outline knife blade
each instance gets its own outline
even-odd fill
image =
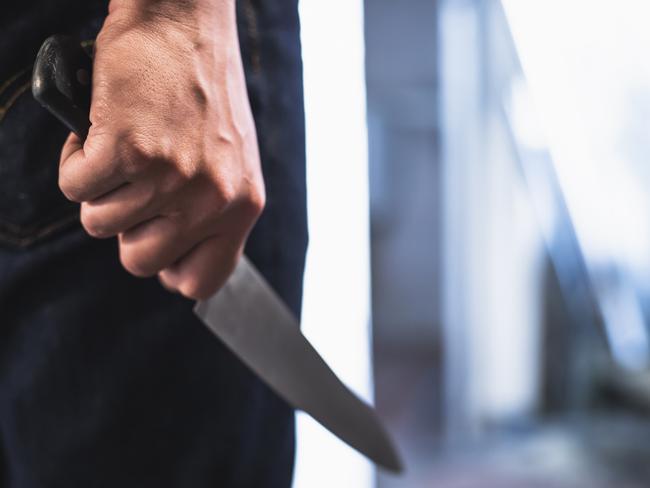
[[[290,405],[307,413],[344,442],[389,471],[398,472],[402,471],[402,463],[394,444],[373,408],[361,400],[339,379],[300,331],[298,320],[248,259],[244,256],[222,289],[212,297],[195,305],[195,313],[212,332],[263,381]],[[90,126],[89,115],[91,97],[92,59],[75,38],[57,35],[46,39],[39,52],[33,70],[32,91],[35,99],[82,139],[86,138]]]
[[[342,440],[378,464],[392,471],[401,471],[401,463],[390,438],[374,410],[352,393],[334,373],[300,331],[298,322],[289,309],[244,255],[223,288],[208,300],[198,303],[194,310],[211,331],[221,339],[243,362],[288,403],[294,407],[304,411]]]

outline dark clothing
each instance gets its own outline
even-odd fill
[[[94,38],[105,15],[107,2],[84,0],[11,0],[0,8],[0,488],[189,487],[289,487],[291,478],[294,448],[293,412],[245,368],[193,315],[191,302],[163,290],[155,279],[135,279],[120,267],[115,240],[98,241],[86,236],[77,221],[78,207],[65,201],[57,189],[57,161],[67,131],[35,103],[24,89],[29,80],[29,69],[40,43],[52,33],[70,33],[85,39]],[[267,192],[267,207],[250,237],[246,253],[294,311],[299,314],[306,240],[304,133],[299,32],[296,0],[241,0],[238,5],[240,38],[252,106],[257,126]]]
[[[0,244],[19,245],[28,244],[46,235],[52,234],[76,220],[77,207],[63,198],[57,187],[58,155],[67,132],[65,128],[35,103],[30,95],[31,67],[41,43],[52,33],[68,33],[84,39],[93,39],[100,28],[107,10],[107,2],[76,0],[3,0],[0,10]]]

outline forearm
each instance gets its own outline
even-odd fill
[[[127,21],[134,21],[146,24],[150,24],[162,19],[180,24],[187,28],[209,35],[215,35],[222,36],[236,32],[235,0],[110,0],[109,7],[109,16]]]
[[[109,11],[119,8],[124,8],[157,13],[187,15],[196,12],[209,12],[232,10],[235,5],[235,0],[111,0],[109,4]]]

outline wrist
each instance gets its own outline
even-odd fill
[[[236,0],[109,0],[109,14],[102,31],[123,31],[132,30],[146,33],[154,38],[167,40],[168,44],[179,48],[190,45],[197,49],[200,47],[206,52],[212,51],[218,53],[238,45],[236,13]],[[214,51],[215,42],[218,48]]]
[[[167,20],[188,26],[192,26],[208,22],[212,23],[217,22],[224,25],[236,23],[235,6],[235,0],[109,0],[109,14],[115,17],[122,16],[129,19],[145,22],[154,22],[158,20]]]

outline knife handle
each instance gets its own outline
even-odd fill
[[[83,48],[79,40],[69,36],[55,35],[45,41],[39,51],[34,66],[32,78],[32,92],[35,99],[83,140],[87,137],[90,126],[89,118],[91,98],[92,72],[92,59],[88,52]]]

